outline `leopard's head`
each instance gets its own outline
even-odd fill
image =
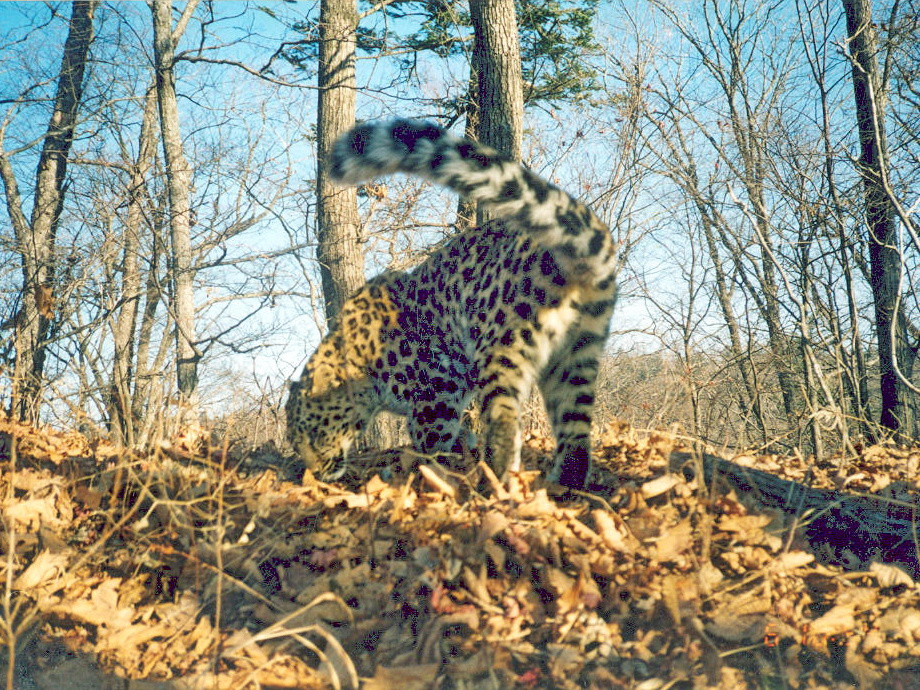
[[[367,425],[375,410],[370,405],[371,394],[367,387],[344,385],[314,396],[310,394],[311,388],[310,382],[302,380],[291,383],[289,396],[285,407],[287,418],[287,437],[297,455],[303,459],[307,468],[323,480],[334,480],[343,474],[347,466],[346,459],[358,436]]]

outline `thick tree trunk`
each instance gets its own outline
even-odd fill
[[[22,303],[17,317],[15,338],[16,354],[14,377],[18,390],[14,392],[13,412],[19,419],[36,421],[38,417],[47,347],[54,304],[55,259],[56,232],[63,201],[67,161],[73,141],[77,115],[82,96],[84,75],[90,46],[93,39],[93,17],[97,2],[78,1],[73,3],[68,36],[66,40],[53,111],[44,142],[37,169],[33,209],[30,220],[26,222],[17,183],[9,159],[0,152],[0,176],[4,185],[9,213],[21,256],[23,280]]]
[[[166,171],[167,191],[169,202],[169,219],[172,248],[172,294],[171,307],[176,326],[176,357],[177,383],[180,403],[189,422],[197,413],[198,362],[201,356],[196,347],[194,292],[194,269],[192,261],[190,200],[192,172],[184,156],[173,69],[177,36],[172,27],[172,9],[170,0],[152,0],[157,98]],[[191,0],[183,9],[183,18],[190,16],[197,4],[197,0]]]
[[[357,189],[351,186],[343,188],[331,183],[326,166],[333,143],[340,134],[354,126],[356,106],[355,53],[358,16],[355,0],[322,0],[320,8],[319,45],[317,151],[317,257],[320,267],[327,323],[335,320],[347,298],[365,283],[363,241],[357,203]],[[363,438],[363,443],[371,447],[397,446],[398,431],[395,418],[384,415],[375,419]]]
[[[523,129],[523,96],[522,71],[516,14],[514,0],[470,0],[470,11],[475,36],[473,68],[478,75],[478,140],[515,159],[520,161]],[[477,215],[477,221],[480,225],[489,218],[480,209]]]
[[[327,321],[334,319],[340,311],[345,300],[364,283],[364,263],[357,206],[357,190],[353,187],[342,188],[331,184],[326,168],[329,152],[337,136],[355,124],[356,91],[355,72],[355,35],[357,27],[357,12],[355,0],[322,0],[320,12],[320,43],[318,81],[319,91],[317,140],[317,256],[320,266]]]
[[[895,363],[907,377],[911,372],[915,355],[908,343],[905,315],[899,304],[899,290],[901,258],[898,246],[895,210],[884,187],[883,172],[888,157],[884,117],[888,92],[878,66],[876,29],[872,21],[870,0],[843,0],[846,18],[858,128],[861,147],[859,167],[864,189],[872,288],[874,301],[880,372],[881,400],[880,424],[895,431],[905,422],[906,405],[905,401],[906,387],[898,376]]]
[[[523,95],[521,62],[515,6],[513,0],[471,0],[470,8],[475,37],[474,59],[479,78],[478,116],[479,122],[479,140],[520,161],[523,124]]]

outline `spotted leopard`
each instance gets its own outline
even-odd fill
[[[617,255],[608,227],[585,205],[489,147],[457,137],[432,124],[408,120],[363,123],[337,139],[330,160],[331,175],[342,184],[355,184],[393,172],[408,173],[447,187],[491,210],[494,218],[479,228],[459,233],[411,272],[386,272],[374,278],[348,300],[298,380],[292,384],[286,408],[289,440],[310,469],[327,478],[342,473],[345,458],[358,435],[384,409],[408,416],[408,429],[416,450],[426,453],[456,452],[472,441],[460,423],[464,411],[475,397],[480,401],[483,432],[481,452],[499,476],[520,469],[522,406],[535,382],[542,392],[558,446],[550,479],[570,488],[583,488],[591,468],[590,430],[596,378],[616,296]]]

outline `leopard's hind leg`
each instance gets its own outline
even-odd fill
[[[599,363],[606,343],[613,306],[612,301],[595,303],[576,325],[564,344],[554,352],[540,376],[539,383],[557,444],[553,469],[548,476],[549,480],[573,489],[583,489],[591,470],[591,428]]]
[[[536,376],[533,364],[517,350],[510,347],[496,350],[489,355],[480,370],[481,406],[484,458],[500,479],[504,479],[508,472],[520,471],[522,440],[521,416],[524,402],[528,398]]]

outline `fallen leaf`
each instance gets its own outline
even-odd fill
[[[683,518],[678,524],[666,529],[662,535],[655,540],[655,549],[656,559],[660,562],[666,562],[673,561],[693,547],[693,531],[689,518]]]
[[[622,518],[615,514],[604,510],[596,509],[591,514],[597,529],[598,534],[605,545],[613,551],[632,552],[638,547],[638,541],[630,532]]]
[[[823,615],[808,624],[807,633],[805,637],[807,644],[818,651],[826,644],[826,638],[832,636],[852,631],[856,624],[854,607],[848,604],[834,606]]]
[[[868,571],[877,579],[880,587],[887,588],[903,585],[909,588],[914,588],[916,585],[911,575],[901,568],[894,565],[876,562],[872,562]]]
[[[436,663],[413,666],[403,666],[396,668],[390,668],[383,666],[377,666],[373,677],[369,679],[363,679],[362,686],[363,690],[392,690],[396,687],[400,690],[426,690],[434,685],[441,665]]]
[[[677,485],[684,482],[683,476],[673,473],[668,473],[644,483],[641,487],[641,493],[644,498],[649,499],[665,493],[669,491]]]
[[[69,553],[55,553],[45,550],[38,554],[32,562],[14,581],[14,588],[18,590],[27,591],[42,587],[53,588],[67,571],[71,556]]]
[[[769,563],[769,567],[773,572],[790,571],[809,564],[813,562],[814,558],[813,554],[808,553],[801,551],[791,551],[779,555],[775,559]]]

